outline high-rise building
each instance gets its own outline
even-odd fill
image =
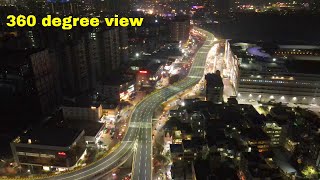
[[[59,1],[53,0],[48,0],[47,2],[48,8],[49,6],[50,12],[51,14],[64,15],[78,14],[81,12],[81,8],[83,4],[80,0],[63,0]]]
[[[224,85],[221,77],[218,72],[215,74],[208,74],[205,76],[206,82],[206,100],[215,103],[222,103],[223,101],[223,93]]]
[[[86,50],[86,44],[84,38],[81,39],[77,41],[73,42],[72,42],[66,45],[64,51],[65,51],[64,56],[64,58],[62,58],[62,68],[63,70],[61,74],[63,77],[62,87],[64,92],[69,95],[77,95],[85,92],[89,90],[89,79],[87,59]]]
[[[98,83],[101,82],[115,71],[119,70],[121,62],[121,50],[119,32],[119,28],[109,28],[111,29],[98,30],[96,29],[80,34],[76,31],[69,34],[64,33],[62,34],[58,33],[55,36],[57,40],[56,45],[52,45],[54,50],[54,56],[59,65],[60,75],[60,79],[64,95],[71,96],[76,96],[92,90],[96,89]],[[87,36],[81,36],[85,34]]]
[[[89,76],[91,89],[95,89],[98,82],[102,81],[108,76],[112,74],[112,72],[119,70],[121,62],[121,59],[123,51],[121,50],[127,50],[125,42],[126,38],[120,40],[120,35],[119,28],[110,28],[112,29],[101,30],[89,32],[87,40],[87,48],[86,48],[88,59]]]
[[[60,92],[59,87],[56,82],[57,81],[55,68],[54,61],[51,60],[48,50],[40,50],[42,51],[28,52],[24,51],[20,52],[11,52],[6,56],[3,57],[3,61],[1,66],[1,70],[2,74],[0,76],[1,91],[6,93],[2,93],[3,97],[3,101],[8,98],[12,101],[17,97],[26,101],[30,106],[34,106],[36,112],[40,114],[45,115],[52,113],[61,101]],[[19,104],[15,106],[19,109]]]
[[[97,35],[98,37],[98,33],[96,32],[90,32],[89,34],[88,32],[87,47],[88,65],[89,77],[90,89],[95,89],[97,85],[98,78],[101,76],[100,65],[101,53],[99,41]]]
[[[169,40],[171,42],[182,42],[182,43],[186,42],[189,38],[189,34],[191,29],[190,24],[190,19],[187,17],[176,17],[176,19],[171,22],[169,26],[170,35]]]
[[[121,58],[120,56],[121,61],[123,64],[127,64],[129,59],[129,51],[128,36],[128,32],[127,28],[121,28],[118,30],[120,30],[119,34],[120,42],[120,54]]]
[[[100,64],[101,68],[102,76],[101,78],[103,79],[103,77],[109,75],[114,71],[119,69],[120,65],[120,45],[119,32],[119,28],[112,28],[101,32],[101,46],[102,56]]]
[[[48,3],[51,1],[43,0],[20,0],[15,3],[15,4],[21,12],[23,12],[27,14],[42,15],[49,13],[50,13],[50,6],[49,8]]]

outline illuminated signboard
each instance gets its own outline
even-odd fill
[[[149,72],[145,71],[139,71],[140,74],[147,74]]]
[[[66,156],[66,153],[64,152],[58,152],[58,155],[61,156]]]
[[[200,9],[204,8],[204,6],[192,6],[192,9]]]

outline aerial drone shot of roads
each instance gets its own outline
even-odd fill
[[[320,179],[320,0],[314,0],[11,0],[0,0],[0,180],[154,180],[263,180]]]

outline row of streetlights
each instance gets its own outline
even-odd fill
[[[269,98],[270,100],[275,99],[275,96],[274,95],[270,95]],[[285,100],[287,98],[285,96],[281,96],[280,98],[281,100]],[[293,102],[294,101],[296,101],[299,99],[296,97],[292,97]],[[253,95],[251,94],[248,95],[249,98],[253,98]],[[241,97],[242,96],[241,93],[238,93],[238,97]],[[262,96],[261,94],[257,96],[259,97],[257,98],[260,98],[261,100]],[[314,101],[317,99],[314,97],[313,96],[312,101]],[[308,98],[304,97],[301,99],[305,100]]]

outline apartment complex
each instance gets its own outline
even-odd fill
[[[176,17],[176,19],[169,24],[169,28],[170,36],[169,40],[172,42],[179,42],[184,43],[189,39],[189,35],[191,28],[190,23],[190,19],[187,17]]]

